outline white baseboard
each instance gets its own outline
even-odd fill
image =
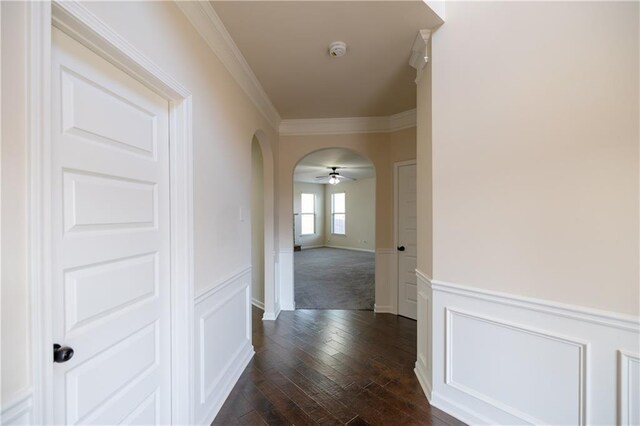
[[[377,313],[382,313],[397,314],[396,310],[393,306],[387,305],[379,306],[381,305],[375,304],[374,305],[374,312]]]
[[[432,396],[430,402],[431,405],[445,412],[459,420],[469,425],[495,425],[495,422],[468,408],[444,397],[443,397],[436,392],[432,392]]]
[[[318,248],[322,248],[326,246],[322,245],[317,245],[307,246],[301,245],[301,250],[313,249]]]
[[[215,398],[211,401],[208,413],[204,417],[199,423],[202,425],[208,425],[212,424],[216,416],[234,387],[246,367],[249,363],[254,354],[253,346],[247,344],[240,352],[230,365],[230,368],[226,370],[225,374],[221,379],[218,386],[216,387]]]
[[[375,253],[375,250],[371,249],[367,249],[351,247],[338,246],[334,245],[325,245],[324,247],[337,249],[341,249],[355,251],[373,253]]]
[[[620,373],[624,359],[619,353],[637,354],[640,343],[640,320],[635,317],[485,290],[433,280],[432,285],[432,313],[421,321],[432,320],[432,404],[465,422],[491,424],[615,424],[620,422],[619,410],[624,406],[624,398],[640,402],[640,395],[621,395],[621,385],[639,394],[640,383],[628,386],[623,383]]]
[[[418,362],[416,362],[414,372],[419,382],[428,401],[431,403],[432,399],[432,391],[430,383],[426,373],[423,366]]]
[[[33,424],[34,415],[33,410],[33,393],[30,388],[18,393],[7,401],[3,401],[2,408],[0,414],[0,424],[5,425],[28,425]]]
[[[281,311],[279,308],[276,312],[267,312],[265,311],[263,315],[263,321],[275,321],[279,315]]]
[[[252,298],[251,301],[253,306],[254,306],[264,311],[265,309],[265,307],[264,302],[262,302],[254,298]]]

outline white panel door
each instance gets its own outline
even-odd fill
[[[417,280],[416,275],[417,257],[417,232],[416,187],[416,164],[403,165],[398,168],[398,179],[396,191],[398,195],[397,200],[398,227],[397,231],[398,241],[398,284],[399,288],[398,301],[399,314],[413,319],[417,319]]]
[[[54,419],[56,424],[167,424],[171,421],[170,321],[169,154],[168,103],[143,85],[62,32],[54,28],[52,55],[52,206],[53,332],[54,342],[75,351],[67,362],[55,362],[53,367]]]

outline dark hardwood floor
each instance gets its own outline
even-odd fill
[[[387,425],[462,425],[458,420],[429,405],[413,372],[416,355],[416,321],[388,314],[375,314],[369,311],[325,310],[299,310],[281,313],[275,322],[262,322],[262,311],[253,307],[253,342],[256,353],[239,380],[214,421],[213,425],[306,425],[310,424]]]

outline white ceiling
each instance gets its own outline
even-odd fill
[[[415,108],[415,71],[408,63],[414,39],[419,29],[434,28],[443,21],[422,1],[212,1],[213,7],[283,119],[387,116]],[[347,45],[347,56],[332,59],[328,53],[328,45],[334,41],[344,41]]]
[[[328,176],[331,167],[340,167],[337,171],[339,174],[357,179],[362,179],[375,177],[375,169],[373,165],[370,161],[350,150],[339,148],[330,148],[314,152],[306,156],[299,162],[294,171],[294,182],[319,183],[326,183],[326,181],[317,181],[316,176]]]

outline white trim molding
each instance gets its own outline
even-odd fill
[[[426,397],[431,403],[432,397],[433,380],[432,377],[432,331],[433,327],[432,314],[432,298],[431,277],[416,268],[417,288],[417,332],[416,361],[414,371]]]
[[[243,268],[210,286],[198,296],[195,302],[194,313],[194,326],[196,339],[194,349],[196,355],[194,388],[195,424],[211,424],[218,412],[253,355],[254,351],[251,340],[252,332],[251,293],[251,268]],[[230,333],[235,336],[232,344],[220,346],[220,341]]]
[[[51,62],[51,28],[55,26],[128,74],[132,76],[169,102],[170,137],[171,233],[171,286],[172,422],[178,424],[192,423],[193,335],[193,225],[192,100],[190,92],[76,0],[34,2],[29,3],[28,33],[29,37],[28,115],[30,168],[29,191],[29,245],[29,285],[32,296],[33,423],[40,424],[52,423],[53,417],[52,364],[50,357],[52,343],[51,320],[52,316],[50,280],[51,259],[50,220],[50,196],[51,152],[50,148]]]
[[[640,418],[640,396],[636,395],[640,370],[640,362],[635,354],[640,346],[640,319],[636,317],[514,295],[432,280],[432,364],[430,371],[433,376],[431,404],[466,422],[490,424],[625,424],[625,419],[632,423]],[[419,284],[425,278],[418,272]],[[629,380],[637,380],[630,387]]]
[[[640,355],[624,351],[618,351],[619,357],[619,420],[618,424],[623,425],[636,425],[640,424]]]
[[[452,344],[453,336],[453,321],[455,317],[464,317],[473,321],[484,323],[492,327],[501,327],[517,333],[522,333],[542,339],[546,339],[576,348],[576,358],[575,363],[578,367],[577,381],[578,385],[578,403],[576,407],[577,415],[577,424],[584,425],[586,405],[585,400],[585,390],[586,382],[585,378],[587,343],[527,327],[521,326],[510,321],[500,320],[481,315],[472,314],[463,310],[449,308],[445,308],[445,383],[451,387],[496,407],[514,416],[522,423],[539,424],[537,425],[549,423],[532,416],[506,404],[455,380],[454,375],[454,349]]]
[[[35,424],[33,414],[33,398],[32,389],[29,388],[17,394],[7,401],[4,401],[0,412],[0,424],[6,425],[10,425],[14,424],[19,425],[24,425]]]
[[[182,11],[189,21],[240,86],[273,128],[277,130],[281,121],[281,117],[261,85],[221,20],[209,2],[203,1],[175,1],[177,7]]]
[[[257,299],[252,297],[251,301],[252,305],[264,311],[264,302],[260,301]]]
[[[432,280],[432,286],[434,290],[456,294],[511,306],[517,306],[525,309],[542,312],[588,322],[637,333],[640,332],[640,318],[634,316],[598,310],[590,308],[522,296],[499,292],[436,280]]]
[[[353,134],[372,133],[389,133],[409,128],[415,127],[417,122],[416,109],[412,109],[389,116],[373,117],[357,117],[314,119],[285,119],[281,121],[279,128],[280,135],[286,136],[313,135]]]
[[[432,31],[427,29],[419,30],[412,47],[412,52],[410,57],[409,64],[416,69],[416,77],[415,82],[418,83],[422,77],[423,71],[426,65],[429,61],[428,52],[428,44]]]

